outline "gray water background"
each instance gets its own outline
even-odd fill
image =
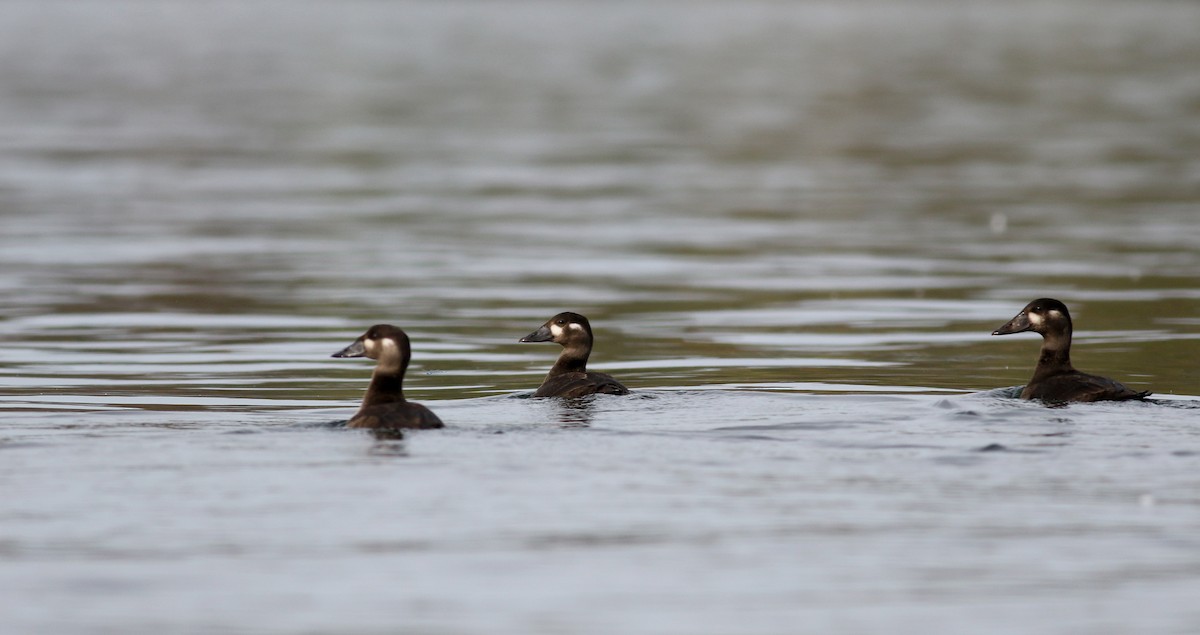
[[[6,2],[0,13],[0,631],[16,633],[895,633],[1197,633],[1200,625],[1200,103],[1200,5],[1184,2],[898,2],[343,2]],[[1158,393],[1161,403],[1042,407],[1007,397],[1032,371],[1038,338],[988,334],[1039,295],[1062,298],[1076,315],[1076,365]],[[402,325],[415,341],[407,393],[437,411],[449,427],[396,440],[328,425],[352,414],[371,370],[365,361],[328,358],[375,322]],[[558,351],[515,341],[565,308],[588,314],[598,334],[592,366],[620,377],[636,394],[571,405],[527,398]]]

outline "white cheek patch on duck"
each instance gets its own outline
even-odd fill
[[[1044,319],[1042,315],[1035,313],[1028,313],[1027,316],[1030,323],[1034,325],[1039,325],[1043,323]]]
[[[578,331],[582,332],[584,329],[582,325],[578,323],[570,323],[568,326],[569,330]]]
[[[1061,320],[1063,317],[1063,313],[1056,309],[1049,310],[1049,316],[1053,319],[1057,320]]]
[[[369,354],[373,353],[377,345],[377,341],[370,339],[364,339],[363,342],[364,350]]]
[[[379,355],[375,356],[379,361],[378,368],[387,372],[399,372],[401,362],[399,349],[396,341],[389,338],[385,338],[378,341],[378,348],[382,349]]]
[[[562,327],[556,324],[552,324],[550,327],[551,332],[554,337],[557,338],[561,337],[564,331]]]

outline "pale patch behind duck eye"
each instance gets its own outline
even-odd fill
[[[400,372],[403,361],[397,341],[389,337],[378,340],[379,348],[383,349],[374,357],[379,360],[378,368],[387,372]]]
[[[570,330],[583,331],[585,330],[581,324],[572,322],[569,325]]]

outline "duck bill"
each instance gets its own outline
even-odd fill
[[[519,342],[523,343],[538,342],[548,342],[553,340],[553,335],[549,327],[545,325],[539,328],[539,329],[520,339]]]
[[[1007,323],[993,331],[992,335],[1004,335],[1018,333],[1032,330],[1033,326],[1025,312],[1022,312]]]
[[[345,358],[364,357],[366,353],[362,338],[360,339],[338,352],[333,354],[332,357],[337,358]]]

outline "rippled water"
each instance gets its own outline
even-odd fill
[[[6,632],[835,633],[887,632],[1190,633],[1200,630],[1200,387],[1200,70],[1199,8],[1191,3],[1059,2],[992,5],[931,2],[803,3],[7,3],[0,6],[0,595],[0,629]],[[1076,316],[1075,364],[1158,394],[1160,402],[1043,408],[1010,398],[1033,369],[1036,336],[989,337],[1031,298],[1060,297]],[[448,428],[387,440],[329,425],[352,415],[371,369],[365,361],[328,358],[377,321],[404,326],[416,346],[407,391],[445,419]],[[636,394],[568,404],[528,398],[558,351],[515,341],[564,309],[586,313],[598,331],[593,367],[620,377]]]

